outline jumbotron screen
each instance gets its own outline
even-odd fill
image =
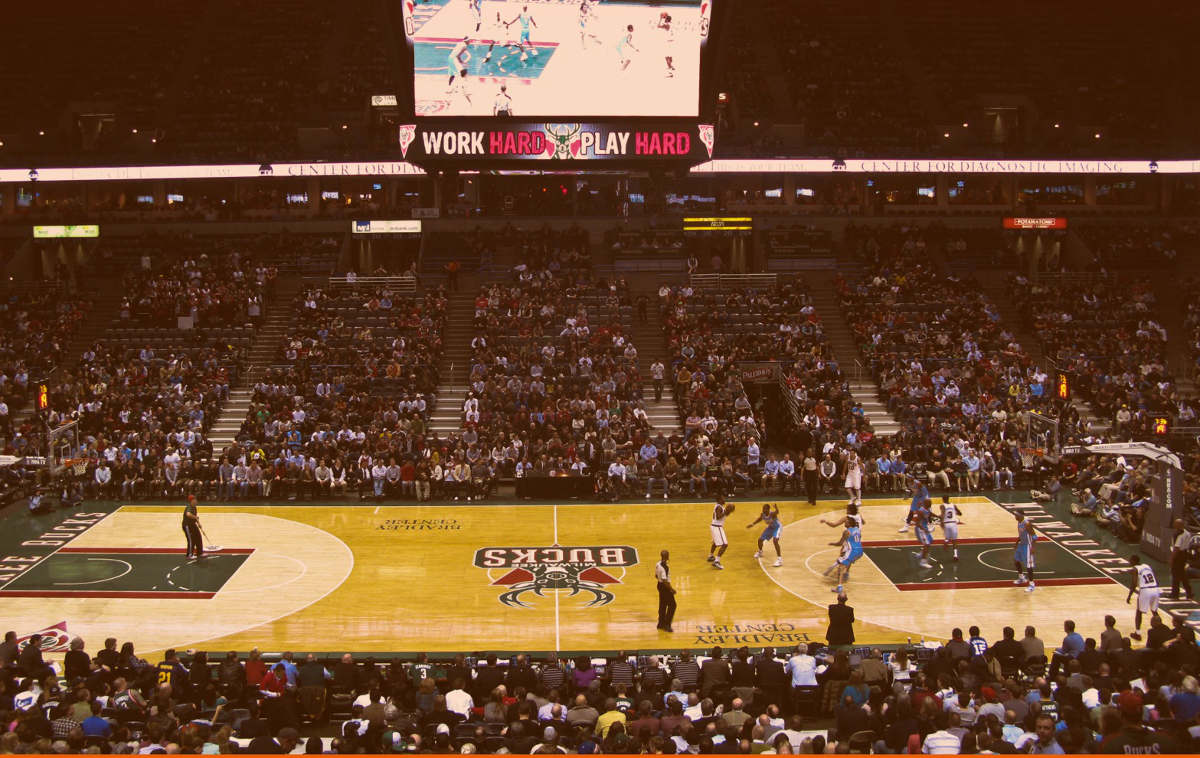
[[[694,117],[698,115],[701,52],[711,24],[711,0],[662,0],[654,3],[631,0],[401,0],[408,47],[413,53],[414,105],[416,116],[476,116],[549,117],[570,114],[595,117]]]

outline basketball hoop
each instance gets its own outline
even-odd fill
[[[1022,447],[1018,448],[1024,467],[1032,467],[1037,460],[1045,456],[1045,448]]]
[[[72,472],[75,476],[80,476],[86,473],[88,462],[88,458],[63,458],[60,463],[60,470],[70,468]]]

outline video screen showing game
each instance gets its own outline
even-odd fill
[[[413,87],[416,116],[489,116],[521,118],[578,115],[601,117],[696,117],[698,113],[701,50],[709,29],[712,8],[710,0],[673,0],[658,2],[623,0],[402,0],[405,34],[413,56]]]

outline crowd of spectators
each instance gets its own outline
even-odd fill
[[[1042,339],[1044,353],[1073,378],[1076,391],[1088,401],[1097,415],[1112,422],[1112,435],[1123,439],[1150,437],[1153,413],[1180,410],[1186,403],[1177,397],[1173,380],[1166,368],[1167,331],[1162,325],[1151,283],[1146,280],[1119,281],[1108,277],[1080,280],[1031,281],[1016,275],[1009,281],[1009,296],[1028,320],[1027,327]]]
[[[1076,231],[1088,245],[1093,257],[1089,268],[1096,271],[1109,271],[1123,269],[1172,269],[1176,264],[1179,254],[1181,232],[1159,226],[1149,226],[1122,224],[1111,226],[1080,226]]]
[[[649,493],[651,480],[662,479],[667,445],[661,439],[663,460],[651,441],[652,431],[643,400],[644,376],[633,340],[634,309],[625,280],[597,278],[587,257],[569,248],[530,256],[512,271],[512,281],[482,285],[474,301],[472,350],[462,417],[468,458],[489,458],[494,474],[502,477],[573,476],[595,475],[601,496],[628,496]]]
[[[1194,381],[1200,378],[1200,278],[1190,277],[1182,282],[1181,291],[1184,296],[1185,309],[1183,326],[1187,341],[1187,347],[1190,364],[1188,369],[1189,377]],[[1189,424],[1195,422],[1196,416],[1194,409],[1188,408],[1186,420]]]
[[[1091,518],[1126,542],[1137,543],[1140,539],[1151,501],[1156,476],[1154,463],[1146,459],[1127,459],[1122,456],[1096,456],[1089,456],[1081,464],[1071,460],[1064,461],[1062,474],[1051,486],[1070,487],[1073,498],[1070,508],[1073,515]],[[1185,499],[1184,503],[1195,503],[1193,499]]]
[[[998,309],[972,277],[947,273],[930,261],[921,230],[902,231],[898,237],[887,233],[858,241],[865,254],[865,272],[835,281],[843,311],[864,357],[880,387],[881,399],[903,427],[887,444],[869,447],[866,451],[867,474],[878,473],[886,458],[902,460],[901,472],[923,473],[933,482],[962,489],[1011,487],[1033,463],[1020,449],[1032,441],[1029,433],[1031,412],[1039,412],[1070,424],[1074,410],[1054,399],[1047,367],[1036,365],[1001,319]]]
[[[29,422],[42,433],[31,438],[26,453],[50,454],[45,431],[76,422],[64,440],[79,441],[69,453],[75,465],[56,485],[62,503],[78,502],[85,497],[137,499],[182,496],[216,466],[207,434],[245,364],[257,322],[274,292],[279,269],[274,263],[319,250],[324,243],[318,238],[276,239],[290,251],[277,257],[270,238],[170,238],[159,247],[149,238],[109,258],[113,265],[128,264],[115,319],[96,340],[84,345],[78,355],[66,356],[48,382],[47,407]]]
[[[6,438],[12,437],[14,415],[33,398],[34,383],[46,378],[63,360],[63,351],[91,309],[91,299],[69,295],[58,286],[47,284],[33,288],[9,291],[0,297],[0,433]],[[16,451],[23,443],[8,438],[8,445]]]
[[[39,752],[188,753],[678,753],[725,754],[915,753],[938,754],[1188,753],[1200,748],[1200,655],[1194,631],[1180,618],[1171,627],[1154,615],[1144,648],[1137,649],[1109,615],[1102,630],[1085,639],[1073,620],[1064,621],[1061,645],[1046,644],[1033,627],[1003,629],[1001,639],[988,642],[976,627],[951,629],[947,643],[892,649],[853,648],[853,610],[842,596],[830,610],[829,645],[802,642],[789,649],[683,650],[670,657],[621,652],[606,658],[510,657],[397,658],[387,662],[345,654],[338,659],[252,652],[244,659],[233,651],[212,662],[205,652],[167,650],[159,662],[140,658],[131,644],[108,638],[93,656],[76,637],[62,661],[47,664],[38,635],[20,644],[12,631],[0,646],[0,749],[7,753]]]
[[[669,374],[684,423],[687,444],[723,463],[728,459],[739,481],[750,487],[759,487],[761,475],[779,464],[763,452],[768,429],[763,407],[752,401],[743,380],[746,364],[772,363],[765,370],[773,381],[776,369],[789,394],[787,404],[799,433],[795,439],[797,460],[788,459],[784,472],[798,469],[826,440],[864,442],[873,436],[868,422],[850,395],[847,384],[825,338],[820,320],[802,279],[770,289],[702,290],[686,285],[659,289],[670,359]]]
[[[429,482],[433,471],[448,462],[446,445],[429,428],[429,415],[434,410],[447,299],[443,290],[431,289],[420,295],[403,295],[388,288],[352,284],[339,289],[307,288],[293,304],[295,318],[272,368],[254,382],[251,406],[233,447],[220,453],[217,465],[203,483],[202,491],[224,499],[252,497],[312,497],[356,490],[365,497],[430,495],[428,485],[418,491],[416,481]]]

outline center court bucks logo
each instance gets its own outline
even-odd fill
[[[474,557],[474,566],[487,570],[491,584],[509,588],[497,598],[507,606],[529,608],[534,596],[547,597],[547,591],[567,591],[569,597],[585,593],[588,598],[585,607],[605,606],[616,597],[606,587],[621,583],[627,568],[638,564],[637,550],[629,546],[555,547],[490,547],[477,550]]]

